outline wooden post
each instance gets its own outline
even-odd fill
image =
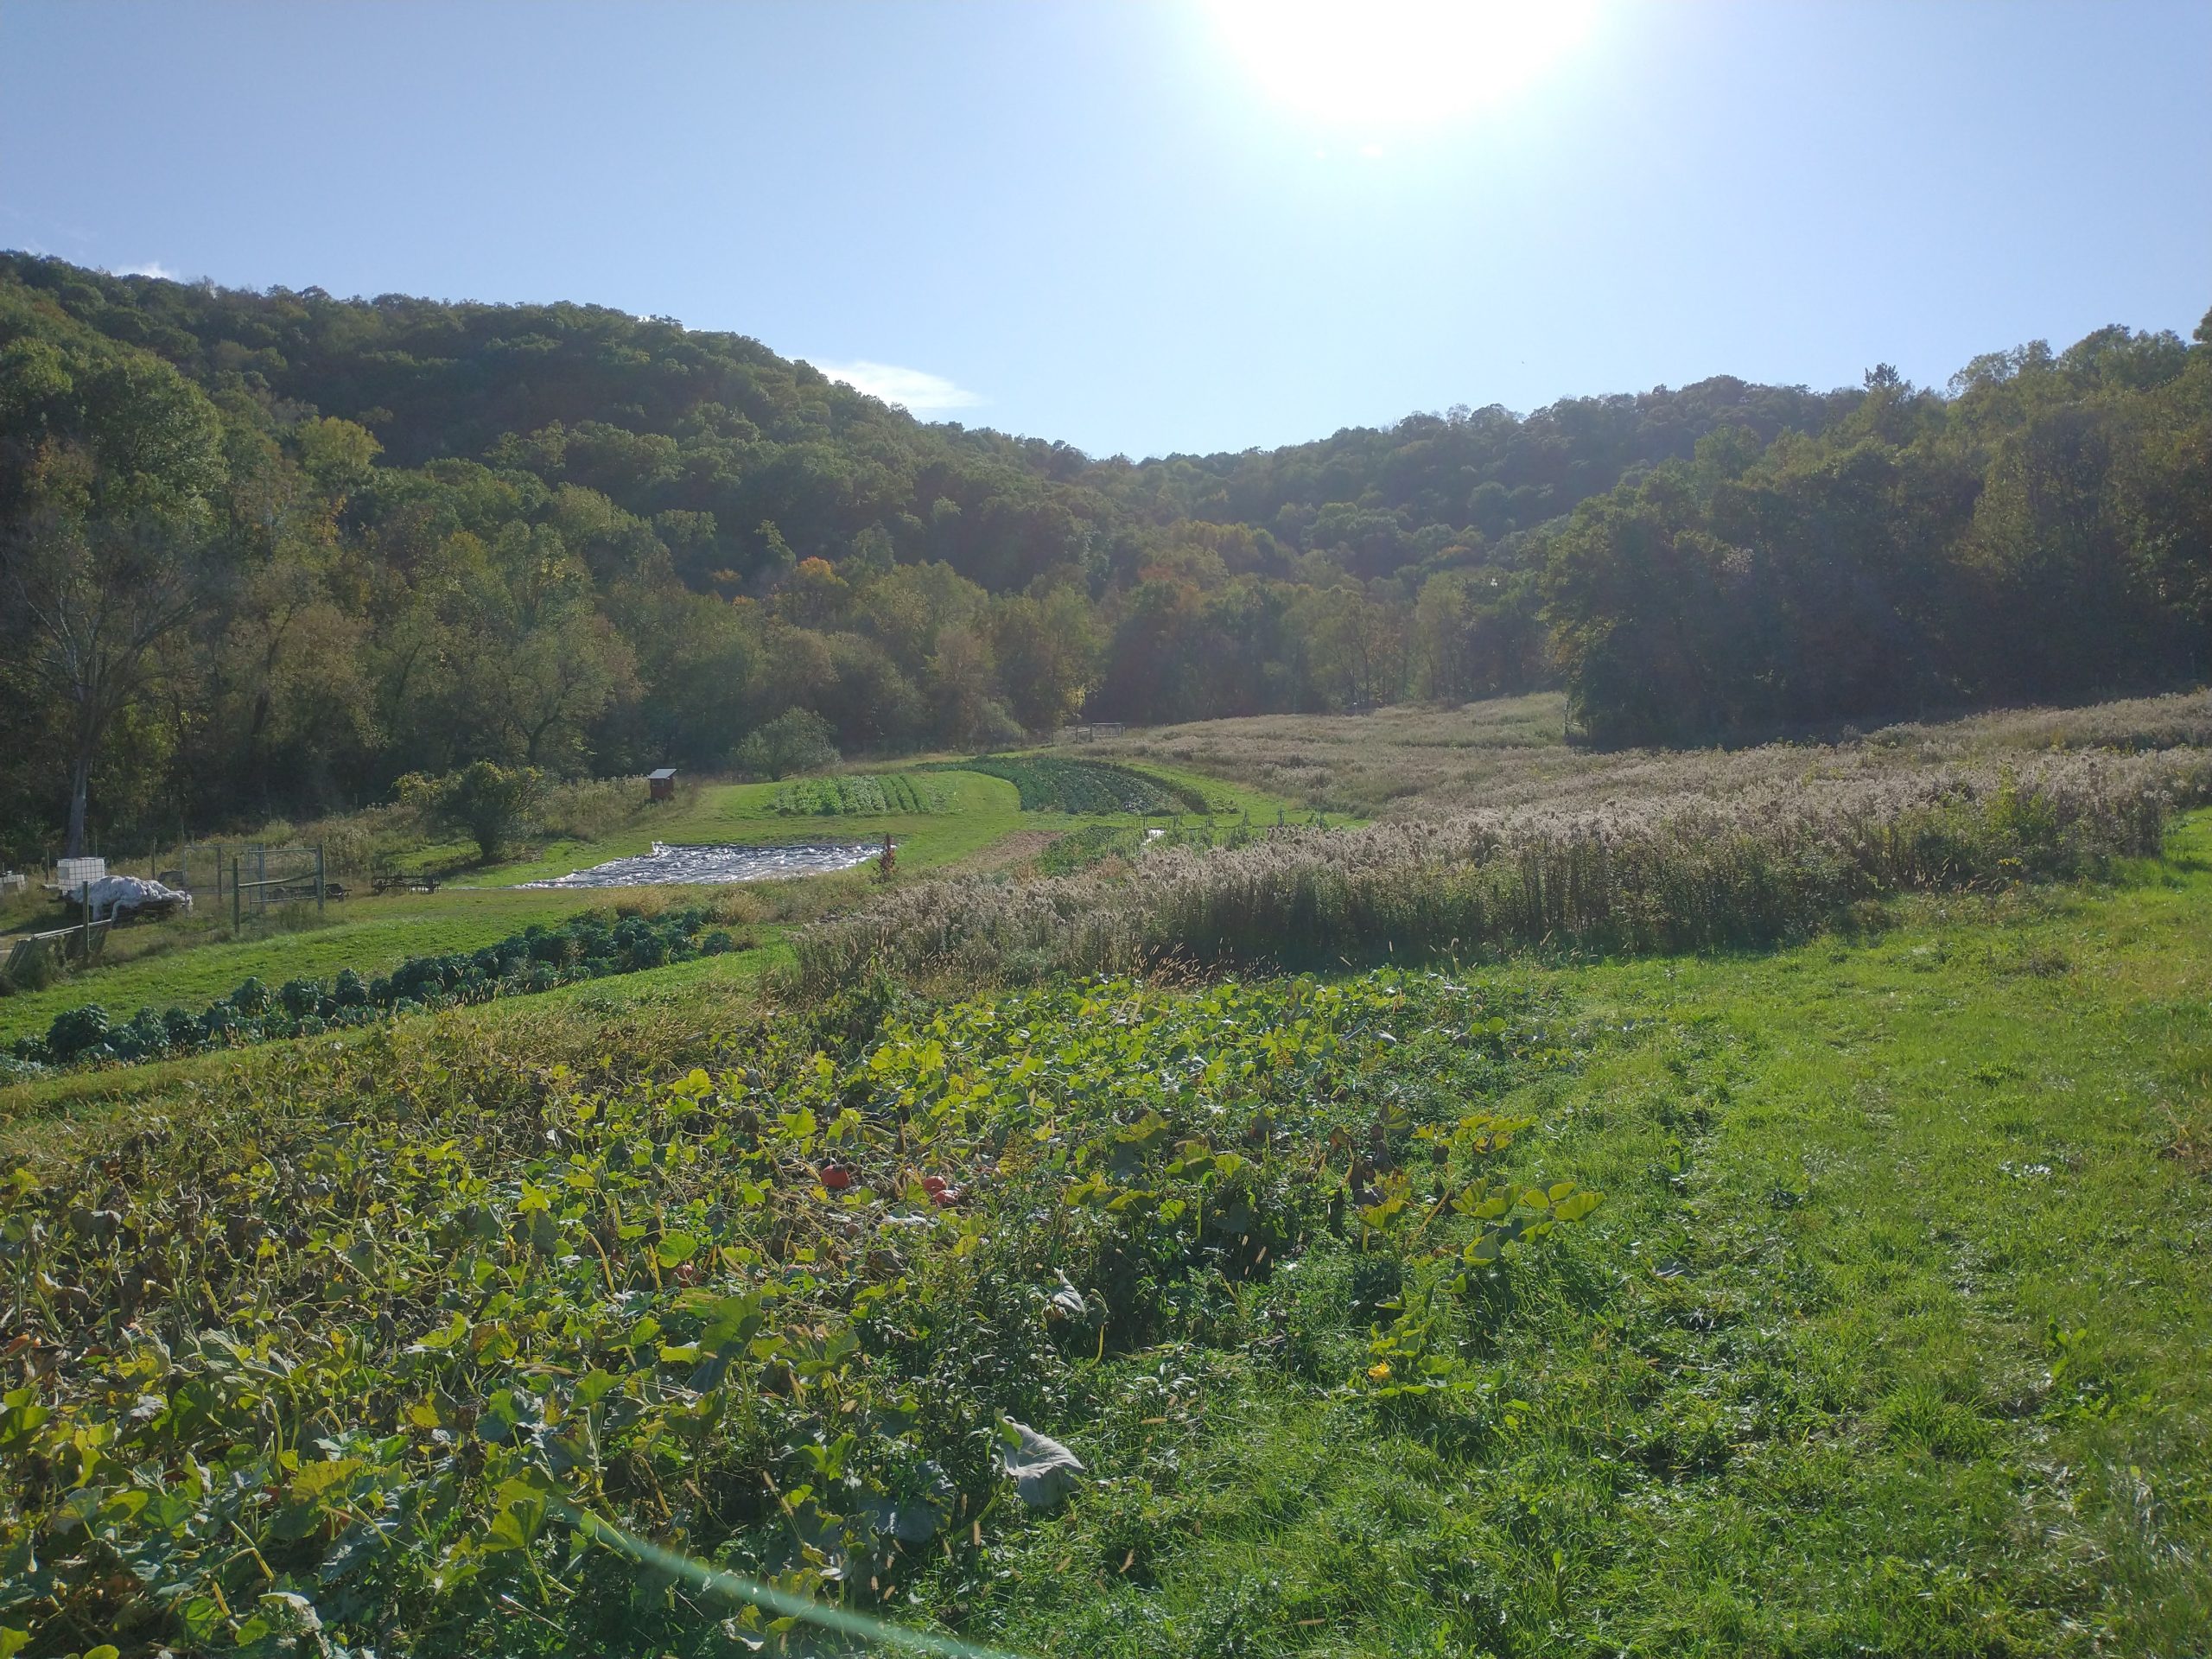
[[[242,910],[239,885],[240,872],[238,857],[234,854],[232,863],[232,894],[233,904],[233,934],[234,939],[240,936],[242,930]]]
[[[323,843],[318,843],[316,849],[315,881],[315,892],[318,916],[320,919],[325,913],[325,854]]]
[[[91,954],[90,883],[88,878],[80,887],[81,960],[89,968]]]

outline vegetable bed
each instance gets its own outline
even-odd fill
[[[1200,791],[1128,767],[1102,762],[1072,760],[1047,756],[1027,755],[1010,757],[982,757],[957,763],[957,769],[985,773],[1015,784],[1024,811],[1054,810],[1081,814],[1207,812],[1211,804]]]

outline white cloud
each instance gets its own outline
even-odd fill
[[[815,365],[828,378],[846,383],[857,390],[918,415],[974,407],[984,402],[981,396],[944,377],[924,371],[862,359],[843,364],[818,363]]]
[[[149,260],[141,264],[118,269],[113,274],[120,276],[139,276],[174,281],[180,280],[176,272],[167,268],[156,260]]]

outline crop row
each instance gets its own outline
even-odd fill
[[[731,948],[730,936],[718,930],[699,938],[708,916],[696,908],[652,918],[632,916],[614,919],[589,912],[551,927],[537,924],[474,953],[408,957],[386,975],[366,978],[347,968],[328,981],[296,977],[273,990],[258,978],[249,978],[232,993],[199,1010],[142,1008],[127,1021],[114,1022],[103,1007],[92,1003],[56,1014],[45,1036],[19,1038],[9,1052],[19,1067],[49,1067],[140,1061],[358,1027],[386,1017],[550,989],[577,980],[622,975]]]
[[[1023,810],[1055,810],[1083,814],[1207,812],[1210,805],[1201,791],[1128,767],[1102,762],[1071,760],[1050,756],[982,757],[956,763],[960,769],[977,772],[1015,784]]]
[[[1498,1283],[1596,1195],[1503,1179],[1504,1149],[1532,1124],[1499,1114],[1503,1092],[1577,1059],[1579,1034],[1528,993],[1385,974],[1332,986],[1296,980],[1175,994],[1101,982],[941,1008],[878,988],[726,1033],[707,1066],[666,1084],[591,1090],[565,1068],[518,1065],[426,1020],[226,1074],[181,1121],[156,1122],[104,1155],[0,1179],[0,1254],[18,1383],[0,1398],[0,1625],[57,1652],[100,1633],[188,1650],[723,1654],[776,1638],[779,1622],[749,1607],[705,1611],[607,1539],[605,1525],[813,1600],[891,1610],[931,1573],[988,1602],[990,1551],[1054,1485],[1006,1483],[1025,1424],[1085,1447],[1084,1383],[1099,1358],[1168,1341],[1273,1367],[1360,1410],[1480,1414],[1487,1383],[1477,1335],[1503,1317]]]
[[[882,775],[849,775],[790,779],[779,785],[773,800],[779,814],[810,816],[873,816],[939,813],[947,810],[947,792],[942,785],[903,773]]]

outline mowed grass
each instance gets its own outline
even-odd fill
[[[2171,1655],[2212,1650],[2212,815],[2197,814],[2120,883],[1909,902],[1875,936],[1768,953],[1507,966],[1478,977],[1554,1007],[1577,1059],[1501,1103],[1538,1120],[1513,1159],[1524,1178],[1572,1178],[1607,1194],[1590,1219],[1486,1287],[1461,1326],[1480,1390],[1448,1409],[1395,1411],[1343,1382],[1344,1363],[1286,1361],[1305,1314],[1344,1326],[1342,1262],[1281,1299],[1292,1322],[1274,1337],[1154,1345],[1082,1366],[1062,1417],[1037,1423],[1084,1458],[1091,1479],[1058,1512],[993,1514],[988,1542],[918,1573],[892,1616],[1036,1654]],[[443,1016],[458,1041],[646,1077],[688,1066],[752,988],[692,964]],[[193,1109],[181,1085],[68,1122],[18,1117],[8,1149],[36,1159],[72,1156],[147,1115]],[[1238,1287],[1222,1282],[1220,1325],[1239,1331]]]
[[[973,773],[948,772],[928,775],[949,797],[942,812],[820,817],[777,811],[778,783],[709,784],[655,813],[633,829],[594,842],[552,842],[530,862],[507,865],[465,878],[473,885],[505,885],[550,879],[609,860],[647,852],[654,842],[675,845],[752,844],[833,842],[878,842],[887,833],[899,843],[901,862],[928,868],[955,861],[1020,827],[1022,816],[1013,785]]]
[[[0,1041],[44,1030],[55,1014],[96,1001],[111,1014],[126,1017],[141,1007],[198,1006],[227,995],[249,976],[274,987],[295,977],[329,978],[349,966],[365,976],[384,972],[407,957],[476,950],[535,923],[550,923],[610,900],[607,895],[580,892],[442,889],[436,893],[351,898],[328,906],[325,925],[260,935],[250,924],[244,938],[229,939],[226,929],[184,934],[176,949],[140,955],[71,976],[40,990],[0,998]],[[163,924],[147,922],[115,937],[141,949],[159,939]]]
[[[611,859],[645,852],[656,842],[670,845],[753,844],[830,842],[879,842],[887,834],[896,842],[901,870],[916,872],[954,867],[1017,832],[1061,832],[1094,823],[1135,823],[1137,815],[1024,811],[1014,783],[980,773],[952,769],[913,772],[918,786],[944,796],[943,810],[919,813],[808,815],[778,810],[778,783],[709,784],[630,831],[594,843],[552,843],[535,859],[467,878],[473,884],[508,884],[550,879]],[[1139,769],[1204,794],[1218,816],[1270,823],[1288,803],[1267,792],[1169,766],[1147,765]],[[1042,751],[1062,760],[1084,758],[1075,749]]]

